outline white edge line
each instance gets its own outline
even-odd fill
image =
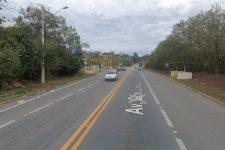
[[[88,79],[83,79],[81,80],[76,82],[62,87],[55,90],[55,91],[53,92],[58,91],[60,90],[71,86],[84,81]]]
[[[22,103],[17,104],[10,107],[6,108],[2,110],[0,110],[0,113],[4,112],[11,109],[21,105],[29,102],[37,99],[44,96],[49,94],[60,90],[67,87],[77,84],[83,81],[87,80],[88,79],[84,79],[79,81],[65,86],[57,89],[53,91],[48,92],[44,94],[31,99],[26,101]]]
[[[160,103],[158,99],[155,94],[146,80],[143,74],[141,73],[139,74],[141,74],[143,78],[151,93],[155,101],[159,106],[160,104]]]
[[[0,111],[0,113],[4,112],[11,109],[26,103],[34,100],[49,94],[53,92],[49,92],[47,93],[46,93],[42,95],[36,97],[26,101],[22,103],[17,104],[10,107],[4,109]]]
[[[54,103],[49,103],[45,105],[34,110],[28,113],[31,114],[32,114],[41,110],[42,109],[47,107],[53,104]]]
[[[180,138],[176,138],[176,141],[180,149],[181,150],[187,150],[187,149],[183,142]]]
[[[143,78],[151,93],[155,101],[159,106],[160,104],[160,103],[158,99],[155,94],[146,80],[143,74],[141,73],[139,74],[141,74]],[[174,127],[168,116],[164,110],[162,108],[161,111],[167,123],[170,128],[174,128]]]
[[[17,120],[12,120],[4,124],[0,125],[0,128],[2,128],[15,122]]]
[[[158,99],[154,93],[150,86],[146,80],[143,74],[141,73],[140,73],[142,76],[151,93],[152,94],[155,101],[159,106],[160,104],[160,103]],[[162,108],[161,111],[167,123],[170,128],[174,128],[174,127],[171,121],[166,113]],[[187,150],[187,149],[185,145],[181,139],[180,138],[176,138],[176,141],[180,149],[181,150]]]
[[[78,91],[79,92],[87,88],[85,87],[83,88],[82,88],[76,91]]]
[[[161,111],[167,123],[170,128],[174,128],[174,127],[171,121],[166,113],[162,108]]]
[[[97,82],[92,83],[87,86],[88,87],[94,86],[95,84],[99,83],[99,81],[95,81]]]
[[[68,97],[73,95],[75,93],[71,93],[55,101],[58,102]]]
[[[92,84],[90,84],[86,87],[90,87],[94,85],[93,82]]]

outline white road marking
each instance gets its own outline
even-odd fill
[[[183,142],[180,138],[176,138],[176,141],[180,149],[181,150],[187,150],[187,149]]]
[[[131,106],[131,108],[139,108],[144,106],[142,104],[138,104],[132,103]]]
[[[170,128],[174,128],[174,127],[168,116],[164,110],[162,108],[161,111],[167,123]]]
[[[27,115],[28,114],[24,114],[23,117],[26,117]]]
[[[33,111],[29,112],[29,114],[32,114],[41,110],[42,109],[43,109],[53,104],[54,103],[49,103],[41,107],[36,109]]]
[[[24,103],[20,103],[10,107],[4,109],[0,111],[0,113],[4,112],[11,109],[26,103],[34,100],[49,94],[52,92],[47,92],[49,93],[46,93],[42,95],[36,97],[26,101]]]
[[[68,97],[73,95],[75,93],[71,93],[55,101],[58,102]]]
[[[88,79],[84,79],[79,81],[65,86],[57,89],[53,91],[50,91],[46,93],[33,98],[22,103],[17,104],[10,107],[6,108],[2,110],[0,110],[0,113],[4,112],[13,108],[17,107],[21,105],[29,102],[35,100],[39,98],[47,95],[60,90],[65,88],[79,83]]]
[[[150,86],[146,80],[143,74],[141,73],[139,74],[141,74],[143,78],[151,93],[155,101],[159,106],[160,104],[160,103],[158,99]]]
[[[148,83],[146,79],[142,73],[140,73],[142,76],[152,95],[156,103],[156,104],[160,105],[160,108],[161,112],[163,115],[167,123],[170,128],[174,128],[174,126],[166,113],[165,110],[163,110],[161,105],[158,99]],[[187,149],[182,140],[183,139],[177,138],[176,137],[176,141],[180,149],[181,150],[187,150]],[[173,133],[178,133],[178,132],[174,130]]]
[[[147,104],[147,102],[142,99],[147,95],[143,95],[142,93],[137,94],[135,94],[139,92],[135,92],[134,94],[130,94],[128,98],[129,99],[128,103],[141,102],[139,103]]]
[[[20,100],[25,102],[23,102],[19,103],[10,107],[6,108],[2,110],[0,110],[0,113],[4,112],[11,109],[19,106],[23,104],[25,104],[29,102],[37,99],[50,94],[60,90],[74,85],[84,81],[88,79],[84,79],[76,82],[62,87],[54,90],[52,90],[46,93],[33,98],[25,101],[25,100]],[[98,83],[100,81],[96,81],[94,84]]]
[[[143,115],[143,112],[140,111],[144,109],[142,108],[133,108],[131,109],[125,109],[126,112],[135,113],[136,114]]]
[[[94,85],[93,82],[92,84],[90,84],[86,87],[90,87]]]
[[[2,128],[15,122],[17,120],[12,120],[4,124],[0,125],[0,128]]]
[[[98,81],[95,82],[90,84],[86,87],[90,87],[100,82]]]
[[[147,104],[147,103],[144,99],[144,97],[147,95],[143,94],[142,83],[142,81],[140,80],[136,80],[137,81],[133,81],[132,85],[133,83],[134,86],[132,90],[132,94],[129,94],[128,101],[129,107],[130,107],[129,109],[125,109],[126,112],[132,113],[140,115],[143,115],[143,104]]]
[[[60,90],[74,85],[84,81],[88,79],[83,79],[81,80],[76,82],[62,87],[55,90],[55,92]]]
[[[173,133],[177,134],[178,133],[175,129],[173,132]]]
[[[151,88],[147,81],[142,73],[139,74],[141,74],[143,78],[151,93],[156,103],[161,106],[160,102],[159,101],[155,94]],[[161,110],[161,111],[167,123],[170,128],[174,128],[174,127],[168,116],[164,110],[162,108]],[[161,108],[163,107],[159,107]]]
[[[78,91],[79,92],[87,88],[85,87],[83,88],[82,88],[76,91]]]
[[[79,92],[94,85],[98,83],[100,81],[96,81],[96,82],[90,84],[85,87],[81,88],[82,89],[76,90]]]
[[[24,100],[18,100],[17,103],[23,103],[27,101]]]

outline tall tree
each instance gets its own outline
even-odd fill
[[[4,9],[7,5],[7,0],[0,0],[0,11]],[[5,16],[0,16],[0,26],[5,20]]]
[[[135,51],[133,54],[132,60],[133,58],[133,63],[137,63],[139,61],[139,57],[137,53]]]
[[[200,13],[195,16],[191,17],[185,21],[183,20],[178,23],[179,24],[174,25],[173,30],[171,35],[159,44],[155,50],[151,55],[149,59],[150,59],[148,64],[157,68],[163,68],[162,64],[171,60],[178,61],[183,61],[192,62],[195,64],[192,69],[199,71],[205,71],[215,73],[225,73],[225,36],[224,38],[225,32],[225,10],[222,9],[222,7],[218,5],[214,5],[210,10],[200,12]]]

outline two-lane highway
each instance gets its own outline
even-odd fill
[[[104,75],[102,74],[97,76],[86,79],[66,86],[61,88],[34,96],[27,99],[21,103],[15,104],[9,104],[9,106],[4,106],[0,111],[0,149],[10,149],[14,150],[22,149],[20,150],[29,149],[59,149],[74,130],[79,127],[80,123],[91,113],[98,103],[100,103],[102,98],[109,93],[114,86],[118,82],[110,82],[106,83],[104,80]],[[120,75],[121,79],[125,73],[121,73]]]
[[[114,82],[105,82],[103,74],[80,81],[45,93],[41,93],[37,95],[12,104],[0,107],[0,150],[44,150],[42,149],[51,150],[59,149],[63,150],[70,149],[93,150],[184,150],[188,149],[193,150],[225,150],[225,111],[224,107],[211,102],[206,98],[183,87],[157,74],[147,71],[140,71],[133,69],[129,69],[128,71],[119,73],[120,77],[118,81]]]
[[[165,150],[178,150],[179,148],[174,135],[164,119],[159,106],[155,103],[154,99],[151,94],[145,81],[140,72],[135,70],[136,71],[132,71],[126,81],[115,96],[111,102],[111,103],[84,141],[80,146],[80,149],[89,150],[87,149],[104,150],[115,150],[113,149],[122,150],[135,150],[139,149],[143,150],[147,150],[151,149],[156,150],[160,149]]]

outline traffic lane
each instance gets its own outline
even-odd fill
[[[86,137],[79,147],[79,149],[84,150],[90,149],[95,150],[111,150],[109,149],[123,150],[127,149],[132,150],[140,149],[144,150],[146,149],[175,150],[179,148],[175,140],[175,138],[171,130],[168,126],[161,113],[159,108],[154,101],[143,80],[138,71],[132,71],[128,78],[113,98],[110,103]],[[147,95],[143,97],[143,102],[139,102],[129,103],[128,97],[136,92],[135,84],[141,84],[143,95]],[[136,110],[133,108],[139,108]],[[142,105],[140,107],[137,105]]]
[[[5,112],[8,110],[13,110],[11,109],[6,109],[12,107],[21,103],[28,101],[32,99],[34,99],[35,102],[43,97],[45,97],[59,93],[63,91],[64,92],[71,89],[76,90],[74,89],[79,88],[86,85],[94,82],[103,78],[104,74],[105,73],[100,73],[100,74],[90,77],[89,77],[85,79],[75,81],[62,86],[59,86],[51,90],[38,93],[34,95],[26,97],[25,96],[20,98],[19,100],[10,102],[8,103],[4,103],[0,104],[0,113]]]
[[[31,114],[43,108],[53,104],[55,102],[62,100],[66,97],[67,97],[71,96],[75,94],[79,94],[81,91],[82,90],[86,89],[91,87],[89,85],[95,86],[94,85],[99,83],[101,81],[96,81],[98,82],[91,83],[88,85],[83,88],[78,88],[78,89],[73,91],[69,90],[64,92],[58,92],[54,94],[52,94],[48,96],[41,97],[40,99],[32,101],[29,102],[12,109],[5,112],[0,113],[0,124],[2,124],[8,120],[16,119],[22,117],[27,114]]]
[[[6,148],[17,149],[59,149],[60,147],[66,140],[71,134],[81,123],[93,110],[100,101],[112,88],[118,82],[105,82],[103,77],[100,83],[94,86],[84,90],[78,94],[69,97],[64,100],[57,102],[46,109],[44,109],[33,114],[25,117],[19,120],[13,124],[6,127],[0,131],[0,147]]]
[[[168,115],[172,121],[179,135],[183,140],[185,144],[189,149],[198,150],[225,150],[225,129],[224,131],[225,123],[225,111],[224,107],[219,105],[212,102],[208,99],[177,84],[161,76],[151,72],[145,71],[143,73],[161,103],[161,104],[168,113]]]
[[[30,97],[30,98],[26,100],[26,103],[21,102],[23,103],[20,105],[16,104],[18,105],[9,106],[6,108],[12,108],[7,110],[5,109],[0,110],[0,127],[6,123],[12,120],[14,120],[34,111],[42,108],[43,107],[50,105],[54,102],[58,100],[64,99],[65,97],[70,96],[73,94],[78,94],[83,90],[92,86],[93,86],[103,80],[103,76],[101,73],[101,75],[94,77],[88,78],[87,80],[83,81],[78,81],[78,83],[76,84],[71,84],[69,87],[68,85],[63,88],[59,89],[54,89],[56,90],[55,92],[51,91],[41,94],[43,95],[38,95],[34,97]],[[33,99],[36,98],[38,99]]]
[[[74,131],[74,132],[60,149],[62,150],[66,150],[71,147],[71,149],[77,149],[78,147],[85,137],[97,120],[109,103],[113,97],[119,89],[120,87],[126,79],[129,74],[129,71],[113,88],[102,100],[88,117],[80,126],[78,129]],[[73,146],[74,139],[76,142]]]

